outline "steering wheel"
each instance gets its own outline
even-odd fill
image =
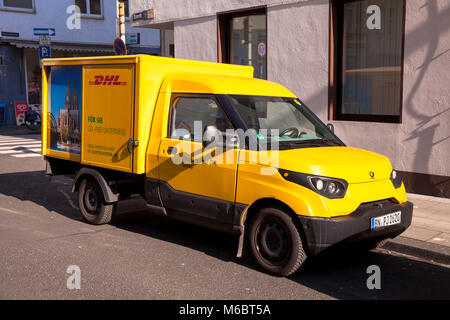
[[[298,129],[294,127],[290,127],[282,131],[279,135],[281,137],[285,135],[290,132],[290,134],[288,134],[288,136],[294,138],[298,137],[299,133],[299,131]]]

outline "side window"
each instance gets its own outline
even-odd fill
[[[169,137],[173,139],[191,140],[201,142],[203,130],[208,126],[214,126],[221,131],[225,133],[226,129],[232,129],[233,127],[231,123],[221,108],[220,108],[215,99],[208,97],[179,97],[174,100],[171,111],[171,118],[169,132]]]

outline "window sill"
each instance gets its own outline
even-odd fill
[[[85,14],[81,14],[81,19],[85,19],[98,20],[104,20],[104,16],[102,15],[93,15]]]
[[[36,12],[35,8],[31,9],[12,8],[7,7],[1,7],[0,10],[1,11],[16,13],[34,14],[36,14]]]
[[[372,115],[350,114],[340,114],[333,120],[336,121],[345,121],[366,122],[388,123],[398,124],[401,124],[401,120],[400,116],[392,115]]]

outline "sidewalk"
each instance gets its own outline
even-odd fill
[[[388,242],[383,248],[429,260],[450,265],[450,199],[427,196],[415,194],[407,194],[408,200],[414,204],[412,225],[398,237]]]
[[[34,131],[29,129],[24,125],[20,126],[12,125],[8,125],[4,126],[0,126],[0,135],[10,136],[21,135],[30,135],[28,134],[36,135],[40,135],[42,131],[38,130]]]

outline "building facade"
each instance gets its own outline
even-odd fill
[[[6,124],[16,124],[14,106],[16,102],[26,102],[30,105],[39,106],[41,102],[41,71],[39,53],[40,39],[39,34],[47,34],[50,38],[50,53],[52,58],[85,56],[114,55],[113,48],[113,43],[119,32],[118,23],[118,0],[0,0],[0,104],[6,105],[5,116]],[[154,29],[132,28],[130,24],[128,5],[128,0],[119,0],[125,3],[126,11],[126,31],[128,35],[132,35],[137,43],[128,45],[129,53],[144,53],[156,55],[160,55],[160,31]],[[79,19],[76,20],[75,4],[80,10]]]
[[[173,32],[174,57],[206,61],[252,65],[255,69],[255,76],[280,83],[290,89],[326,123],[333,123],[336,133],[347,145],[375,151],[390,158],[393,166],[400,171],[408,191],[450,198],[450,2],[446,0],[280,0],[188,0],[153,0],[130,0],[131,14],[154,8],[154,19],[149,21],[132,21],[133,26],[159,28]],[[171,44],[163,43],[164,48]]]

